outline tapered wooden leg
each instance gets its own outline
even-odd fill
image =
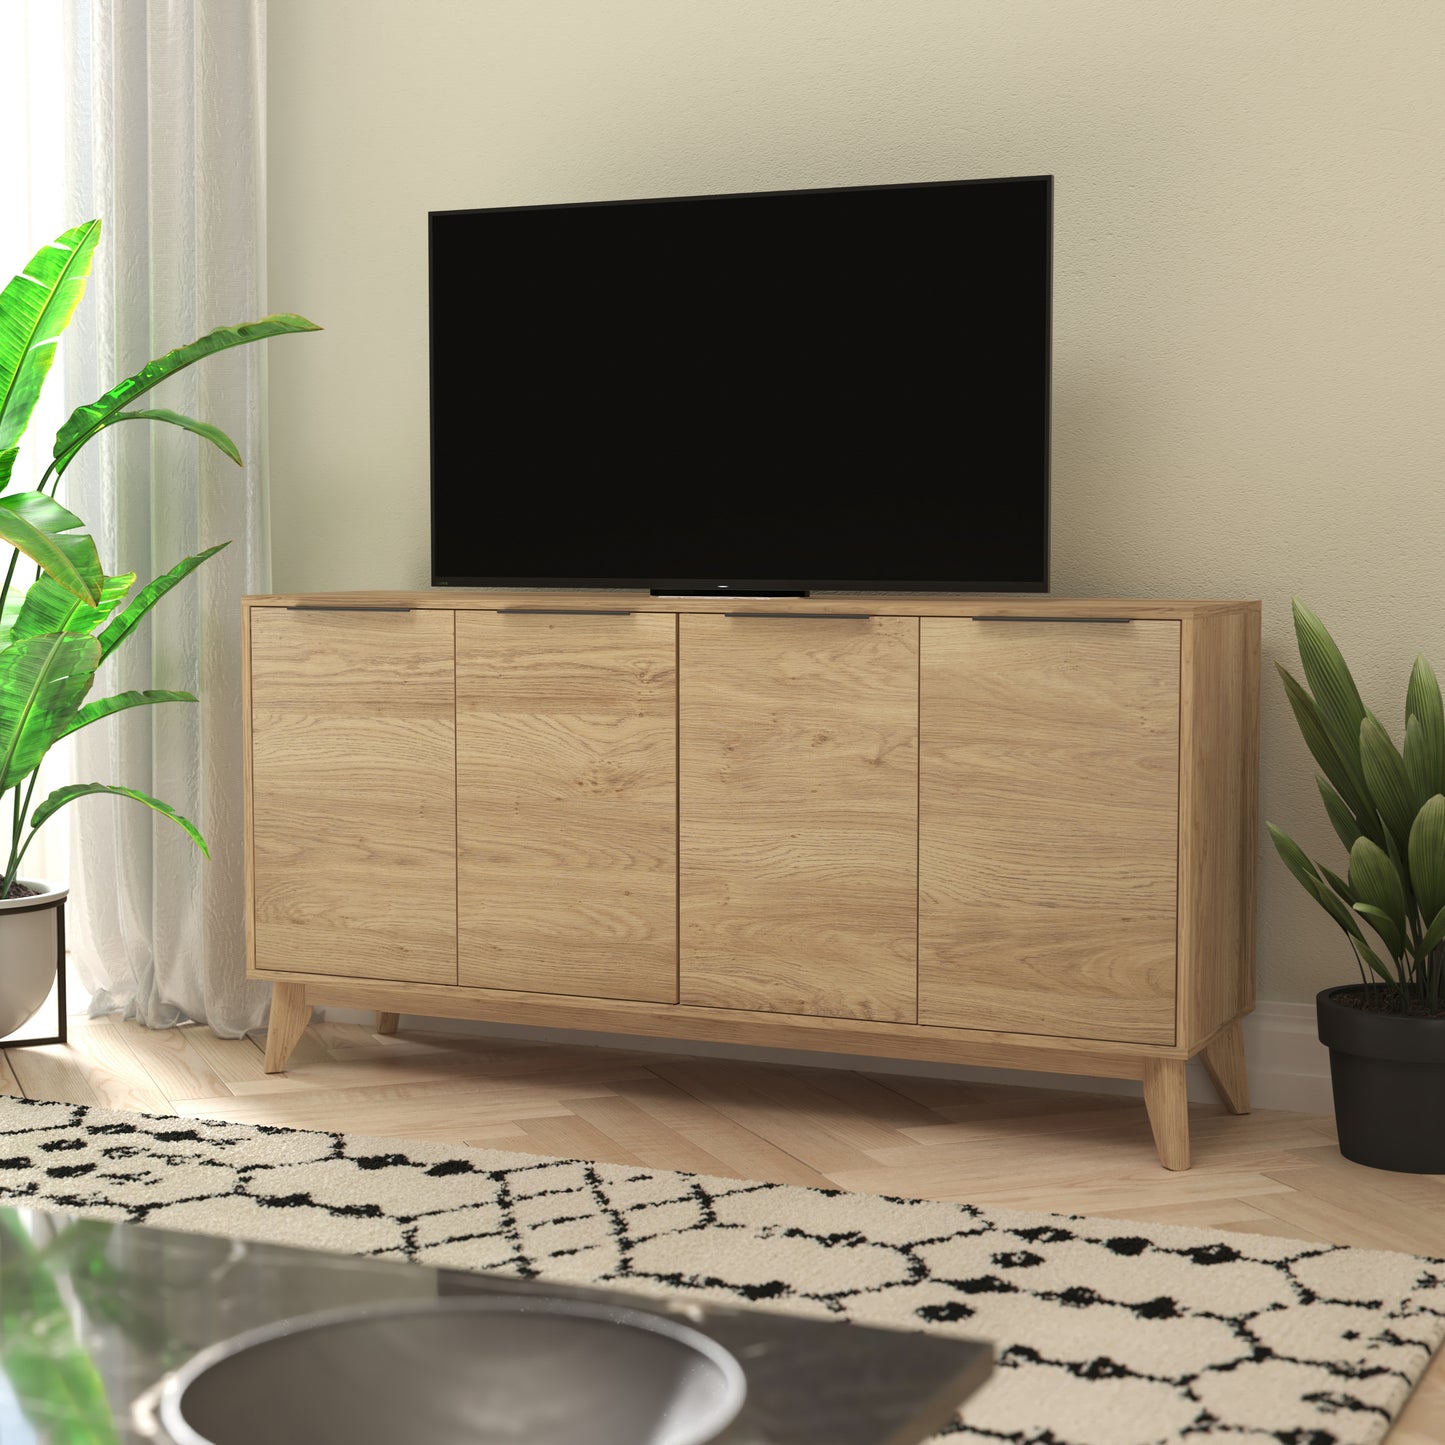
[[[399,1013],[378,1012],[376,1032],[379,1035],[391,1035],[396,1033],[399,1023]]]
[[[1144,1098],[1160,1162],[1167,1170],[1187,1170],[1190,1166],[1190,1149],[1185,1064],[1183,1060],[1147,1060],[1143,1080]]]
[[[286,982],[275,982],[273,988],[270,1015],[268,1026],[264,1068],[267,1073],[283,1072],[291,1054],[311,1020],[312,1008],[306,1001],[305,985]]]
[[[1248,1114],[1251,1110],[1241,1022],[1236,1019],[1212,1039],[1203,1051],[1202,1060],[1206,1071],[1226,1107],[1234,1114]]]

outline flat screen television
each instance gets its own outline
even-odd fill
[[[1052,177],[1026,177],[432,212],[429,219],[433,585],[645,588],[660,593],[795,595],[817,590],[1048,591],[1049,581],[1049,465]]]

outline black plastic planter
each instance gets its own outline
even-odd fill
[[[1318,1037],[1328,1048],[1340,1152],[1352,1161],[1375,1168],[1412,1173],[1445,1173],[1445,1019],[1430,1019],[1363,1011],[1337,1001],[1341,995],[1360,996],[1364,988],[1354,985],[1323,990],[1317,996]]]

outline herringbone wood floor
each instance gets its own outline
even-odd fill
[[[0,1052],[0,1092],[141,1111],[459,1142],[537,1153],[846,1189],[1221,1228],[1445,1256],[1445,1176],[1396,1175],[1365,1169],[1339,1157],[1330,1118],[1264,1111],[1238,1119],[1211,1105],[1191,1108],[1194,1168],[1169,1174],[1156,1161],[1141,1102],[1134,1098],[942,1080],[405,1031],[386,1038],[357,1025],[319,1023],[309,1029],[284,1077],[264,1074],[262,1040],[223,1041],[198,1025],[157,1032],[111,1019],[75,1020],[69,1045]],[[1391,1445],[1445,1441],[1445,1357],[1439,1355],[1390,1436]]]

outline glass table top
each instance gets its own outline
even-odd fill
[[[337,1308],[503,1294],[563,1297],[661,1314],[718,1342],[737,1359],[747,1380],[747,1402],[719,1445],[912,1445],[937,1432],[992,1368],[992,1348],[975,1340],[874,1328],[758,1310],[458,1271],[107,1222],[49,1212],[0,1207],[0,1441],[5,1445],[132,1445],[167,1440],[156,1421],[154,1405],[160,1384],[201,1350],[249,1330]]]

